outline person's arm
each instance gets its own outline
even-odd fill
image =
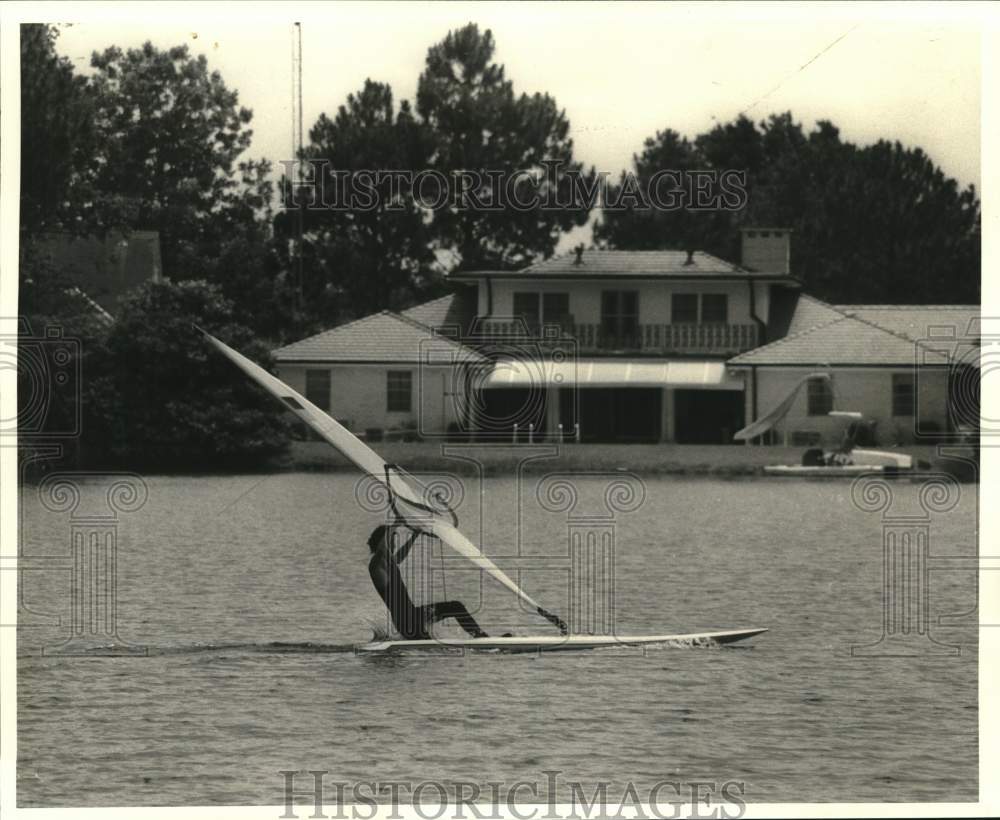
[[[420,534],[420,530],[413,530],[412,534],[401,546],[397,548],[393,556],[395,561],[397,564],[401,563],[405,560],[409,553],[415,540]]]

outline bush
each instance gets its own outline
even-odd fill
[[[217,287],[201,281],[175,282],[147,283],[127,299],[95,365],[97,370],[87,375],[94,428],[84,431],[91,449],[98,449],[104,460],[155,470],[194,470],[256,467],[287,452],[290,426],[278,403],[208,345],[191,323],[196,323],[266,368],[270,359],[267,346],[244,327],[232,322],[232,304],[222,297]]]

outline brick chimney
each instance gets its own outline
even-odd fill
[[[791,228],[741,228],[741,263],[743,267],[753,271],[780,274],[790,274],[790,252]]]

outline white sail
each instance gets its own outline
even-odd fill
[[[252,361],[199,328],[210,343],[251,378],[279,400],[302,421],[362,470],[389,487],[391,493],[416,508],[413,513],[421,529],[431,533],[456,552],[469,560],[517,596],[534,610],[554,623],[558,620],[543,609],[451,523],[432,513],[422,485],[412,476],[402,477],[375,452],[342,425],[296,391]],[[406,518],[406,509],[397,509],[399,513]],[[390,479],[388,471],[393,471]]]

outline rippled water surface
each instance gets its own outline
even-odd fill
[[[379,517],[357,505],[355,475],[282,474],[273,476],[147,477],[148,502],[119,520],[118,629],[121,639],[148,651],[139,657],[61,657],[41,654],[68,633],[70,572],[41,568],[24,573],[18,668],[18,802],[23,806],[281,804],[284,770],[327,770],[335,780],[539,781],[545,799],[545,770],[560,770],[564,780],[634,782],[640,790],[662,780],[742,781],[749,801],[975,801],[977,794],[977,688],[974,561],[931,561],[929,578],[930,636],[904,644],[914,657],[852,657],[851,645],[874,644],[882,633],[882,515],[856,509],[849,482],[645,479],[645,502],[614,520],[617,632],[670,633],[753,626],[772,630],[740,647],[708,649],[613,650],[543,655],[365,656],[343,650],[368,639],[385,615],[367,577],[365,537]],[[533,476],[520,487],[507,477],[467,484],[458,508],[463,526],[502,566],[521,569],[520,582],[537,600],[567,612],[567,510],[539,503]],[[545,625],[518,611],[511,596],[424,546],[413,559],[432,573],[435,596],[464,599],[490,631],[545,632]],[[66,556],[70,537],[70,515],[43,509],[35,486],[22,488],[24,555]],[[931,555],[958,558],[975,555],[976,488],[964,485],[956,508],[930,518]],[[575,516],[604,514],[605,477],[579,478]],[[891,514],[921,514],[917,486],[894,483]],[[79,511],[101,509],[104,486],[85,482]]]

